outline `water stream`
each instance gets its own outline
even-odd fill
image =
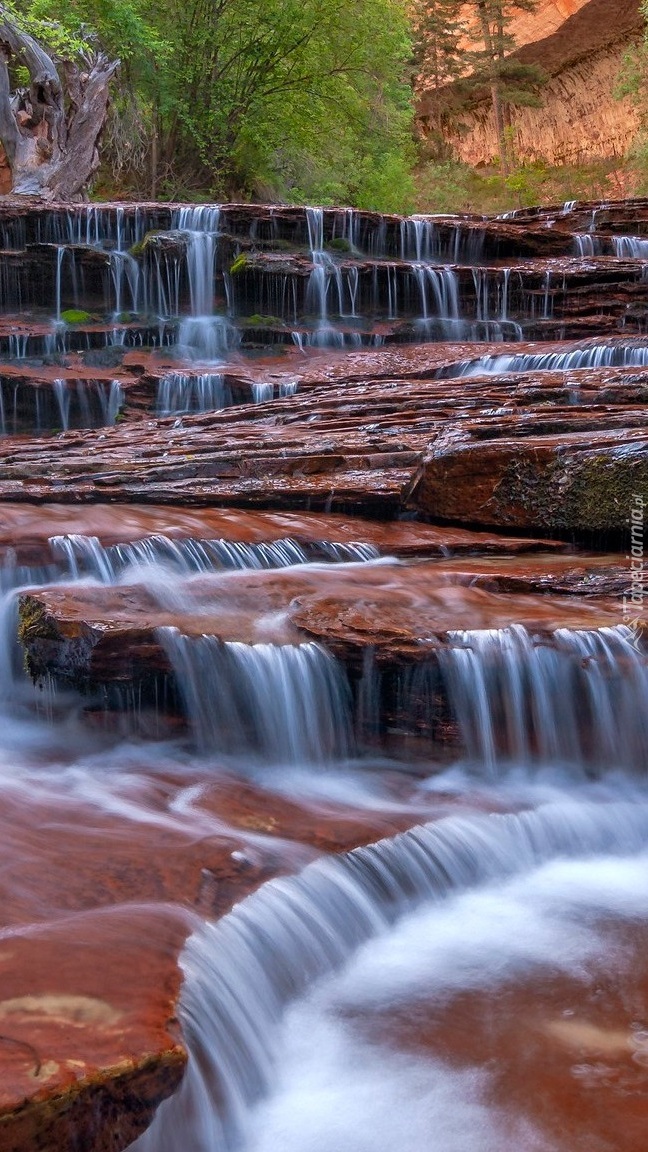
[[[1,966],[25,937],[70,932],[70,958],[82,957],[97,922],[117,914],[137,928],[140,946],[158,943],[156,914],[173,915],[183,930],[159,945],[170,972],[181,948],[180,1028],[190,1061],[181,1088],[162,1105],[132,1152],[390,1152],[395,1143],[407,1152],[644,1152],[648,1070],[648,663],[636,633],[587,601],[583,627],[556,627],[550,595],[527,596],[542,625],[522,627],[514,610],[477,628],[438,625],[437,616],[487,602],[488,592],[437,563],[434,575],[413,560],[398,561],[353,530],[285,524],[252,530],[231,508],[215,529],[199,522],[214,511],[207,472],[192,529],[170,504],[134,527],[132,510],[85,509],[77,524],[43,508],[41,523],[5,529],[0,578],[0,835]],[[384,217],[343,208],[267,209],[251,220],[249,205],[81,207],[5,226],[3,244],[13,258],[0,283],[8,328],[3,347],[22,373],[0,379],[0,434],[76,434],[133,416],[118,364],[135,363],[130,385],[152,388],[146,420],[164,416],[190,476],[196,457],[181,442],[192,416],[254,403],[244,413],[252,442],[265,443],[294,413],[291,397],[311,396],[315,448],[305,467],[317,469],[317,390],[285,361],[239,379],[230,365],[244,350],[264,357],[277,341],[302,369],[310,349],[346,350],[422,341],[557,339],[593,261],[628,264],[627,310],[590,340],[591,309],[575,343],[500,355],[468,349],[439,378],[648,366],[641,298],[648,240],[599,231],[600,218],[569,203],[561,215],[565,256],[515,259],[499,254],[519,216],[489,236],[476,220]],[[64,621],[66,662],[32,685],[17,637],[19,598],[40,588]],[[392,428],[382,414],[350,459],[358,472],[409,446],[410,422]],[[41,245],[48,304],[38,301],[19,260]],[[111,629],[123,627],[145,669],[133,671],[110,645]],[[373,650],[381,603],[393,636],[397,657]],[[51,663],[61,639],[55,626],[40,632],[38,656]],[[9,317],[32,306],[42,309],[33,331],[24,334]],[[410,638],[399,612],[433,622]],[[78,687],[87,662],[96,656],[102,674]],[[25,635],[44,620],[26,600]],[[413,570],[427,572],[424,591],[403,581]],[[473,409],[472,384],[465,384],[465,420]],[[326,416],[343,427],[351,409]],[[398,367],[384,391],[401,387]]]
[[[269,880],[221,920],[199,922],[180,956],[184,980],[179,1012],[190,1064],[181,1089],[161,1106],[150,1130],[133,1145],[134,1152],[277,1152],[281,1148],[351,1148],[369,1137],[385,1150],[396,1134],[412,1152],[433,1123],[443,1152],[493,1152],[514,1137],[521,1152],[589,1152],[591,1134],[582,1102],[564,1114],[559,1138],[545,1114],[506,1096],[516,1074],[503,1081],[497,1050],[484,1061],[468,1042],[455,1054],[448,1018],[470,1031],[470,1010],[482,1044],[489,1044],[492,997],[519,998],[551,1057],[566,1062],[567,1095],[595,1087],[617,1109],[616,1076],[642,1072],[648,1026],[648,988],[631,968],[641,949],[630,929],[648,933],[648,796],[644,781],[648,752],[648,671],[626,628],[561,633],[544,645],[520,628],[453,634],[440,666],[466,750],[456,766],[446,770],[357,757],[350,686],[345,669],[320,644],[231,643],[166,627],[160,637],[173,665],[190,725],[189,738],[140,744],[127,734],[121,744],[83,725],[76,698],[32,692],[13,651],[15,591],[7,591],[2,614],[3,726],[0,786],[9,813],[22,804],[54,806],[64,824],[108,819],[113,846],[149,835],[205,841],[234,835],[226,819],[203,802],[220,777],[261,788],[267,803],[332,804],[352,818],[383,810],[415,812],[451,799],[456,811],[354,851],[311,860],[288,837],[272,843],[291,875]],[[102,545],[96,537],[52,536],[53,568],[6,571],[5,586],[61,580],[135,586],[139,581],[164,604],[191,604],[191,580],[234,565],[230,580],[287,565],[292,573],[308,566],[307,552],[288,539],[260,547],[153,537],[128,545]],[[589,1000],[592,986],[621,964],[629,1009]],[[267,853],[273,837],[250,830],[244,854]],[[10,838],[15,861],[26,863],[28,846],[14,828]],[[544,1075],[528,1054],[519,1058],[529,1074]],[[598,1053],[608,1028],[617,1047]],[[535,995],[548,997],[543,1014],[533,1007]],[[409,686],[419,706],[425,685]],[[634,1143],[600,1145],[635,1152]],[[29,885],[21,895],[35,915]],[[408,799],[396,797],[408,779]],[[521,1038],[506,1034],[513,1051]]]
[[[409,1091],[393,1092],[401,1060],[384,1045],[378,1052],[352,1024],[362,1011],[385,1012],[421,989],[434,1001],[464,988],[505,982],[511,970],[534,963],[540,971],[563,933],[571,950],[565,967],[581,962],[572,937],[585,955],[601,946],[593,930],[589,942],[563,921],[570,902],[578,917],[601,905],[614,905],[622,891],[626,910],[645,919],[648,907],[639,877],[648,877],[648,804],[615,804],[605,806],[563,800],[520,814],[448,819],[330,860],[318,861],[294,878],[270,882],[215,925],[206,925],[189,940],[181,960],[186,979],[180,1014],[193,1061],[180,1092],[161,1107],[151,1130],[133,1146],[139,1152],[176,1152],[188,1139],[196,1152],[218,1149],[299,1147],[301,1140],[322,1149],[340,1122],[348,1144],[377,1120],[365,1095],[367,1075],[379,1097],[385,1090],[397,1111],[387,1126],[412,1147],[423,1116],[442,1120],[441,1148],[491,1147],[502,1121],[478,1093],[479,1126],[465,1124],[475,1093],[462,1105],[462,1075],[450,1067],[411,1058]],[[359,949],[360,957],[342,981],[328,983],[314,994],[309,989],[347,964]],[[552,900],[548,882],[551,861],[558,861],[562,882]],[[362,1060],[357,1081],[349,1060],[352,1050],[366,1051],[370,1073]],[[449,1090],[458,1107],[452,1119],[438,1114]],[[520,1125],[520,1148],[545,1147]],[[500,934],[508,930],[528,932],[532,920],[532,937],[510,943]],[[384,1132],[375,1128],[380,1148],[389,1146]],[[566,894],[573,875],[580,883],[569,899]],[[593,874],[583,883],[588,857],[593,859]],[[344,1117],[335,1116],[336,1100],[344,1100]],[[613,858],[625,862],[619,881]],[[349,1093],[344,1079],[351,1074],[354,1087]],[[482,1126],[494,1130],[485,1144]],[[365,944],[381,937],[375,952]],[[285,1008],[294,1001],[288,1020],[284,1023]],[[403,928],[394,928],[403,917],[410,917]]]

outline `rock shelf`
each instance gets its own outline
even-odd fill
[[[265,880],[299,867],[322,852],[343,851],[453,810],[454,798],[416,790],[410,778],[384,767],[385,751],[430,771],[463,753],[463,737],[441,669],[463,632],[525,628],[526,644],[569,660],[569,675],[583,675],[583,647],[565,645],[564,636],[616,628],[626,618],[630,512],[648,499],[648,200],[519,211],[506,219],[383,216],[370,212],[261,205],[47,205],[0,202],[0,578],[18,599],[21,658],[54,712],[75,696],[80,741],[95,736],[92,788],[79,796],[76,821],[41,776],[8,793],[0,817],[4,938],[0,947],[0,1146],[4,1152],[123,1151],[181,1079],[186,1058],[175,1015],[178,952],[196,917],[219,916]],[[164,736],[191,747],[191,710],[164,629],[191,645],[317,649],[341,675],[352,716],[351,750],[380,757],[386,787],[379,805],[363,809],[263,788],[258,778],[234,776],[224,748],[188,766],[164,760]],[[49,755],[65,773],[71,753],[63,744],[29,753],[36,764]],[[115,743],[121,725],[138,740],[123,763]],[[117,798],[109,812],[96,802],[109,772]],[[632,622],[639,661],[645,620]],[[189,808],[199,823],[181,823]]]

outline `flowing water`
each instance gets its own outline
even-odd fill
[[[648,975],[640,965],[648,927],[648,791],[648,670],[627,628],[558,632],[552,645],[519,627],[453,634],[438,668],[465,748],[452,768],[376,760],[358,744],[352,684],[343,666],[318,643],[240,643],[165,627],[159,636],[176,676],[190,730],[181,740],[96,731],[83,722],[80,699],[29,689],[13,649],[15,584],[63,581],[145,587],[162,605],[190,605],[194,580],[230,580],[227,604],[248,572],[309,571],[308,554],[290,538],[261,546],[156,537],[106,547],[95,537],[52,536],[52,566],[4,573],[1,790],[15,826],[4,823],[13,858],[8,904],[17,923],[2,930],[6,943],[26,920],[56,921],[49,887],[69,882],[22,831],[25,813],[44,811],[57,826],[107,827],[114,851],[174,852],[176,843],[228,844],[233,859],[253,860],[278,851],[289,875],[269,880],[218,921],[196,919],[180,959],[184,980],[179,1012],[190,1065],[180,1090],[161,1106],[152,1126],[132,1147],[139,1152],[314,1149],[400,1142],[414,1150],[432,1129],[442,1152],[489,1152],[513,1142],[523,1152],[637,1151],[633,1102],[626,1137],[615,1141],[613,1121],[598,1124],[612,1135],[594,1145],[587,1103],[593,1093],[603,1094],[609,1116],[622,1115],[628,1091],[645,1100]],[[397,811],[413,829],[339,855],[319,857],[263,823],[233,828],[225,811],[206,802],[219,779],[259,790],[259,809],[289,803],[316,814],[333,808],[345,819]],[[329,562],[385,565],[359,544],[344,557],[332,549]],[[408,689],[412,710],[431,697],[425,666]],[[28,877],[34,853],[51,875],[32,891]],[[565,1085],[556,1100],[546,1060],[560,1067]],[[523,1077],[533,1077],[539,1100],[522,1094]],[[69,851],[78,852],[76,832],[68,832]]]
[[[125,507],[119,525],[101,531],[88,512],[74,532],[43,509],[43,525],[4,550],[0,578],[0,887],[5,915],[0,932],[0,966],[33,940],[53,989],[72,962],[83,964],[98,939],[97,970],[115,968],[123,985],[135,980],[124,938],[164,955],[164,980],[146,971],[141,996],[167,1023],[177,951],[184,980],[177,1014],[190,1061],[184,1081],[133,1147],[138,1152],[385,1152],[397,1144],[408,1152],[644,1152],[648,1093],[648,665],[634,633],[623,625],[555,629],[542,596],[529,597],[544,625],[450,629],[439,648],[428,647],[422,623],[413,660],[393,675],[380,664],[370,640],[345,664],[339,655],[363,611],[370,620],[378,579],[399,607],[405,566],[368,542],[282,527],[271,535],[179,530],[172,510],[134,532]],[[241,205],[168,209],[89,208],[48,214],[32,237],[23,217],[4,229],[4,250],[18,254],[31,243],[49,247],[50,301],[39,332],[7,336],[10,356],[48,360],[28,403],[14,380],[0,380],[0,430],[4,436],[115,424],[128,398],[110,363],[114,348],[165,351],[150,407],[182,435],[183,416],[295,396],[298,375],[255,379],[244,393],[226,367],[248,341],[282,339],[295,357],[308,348],[345,349],[419,340],[517,341],[558,323],[572,265],[607,257],[636,262],[641,285],[647,240],[598,233],[598,216],[580,213],[567,259],[485,263],[485,230],[473,222],[430,217],[388,218],[339,209],[308,208],[287,226],[279,208],[250,221]],[[69,630],[65,676],[30,684],[16,637],[18,596],[36,587],[93,605],[112,595],[116,619]],[[614,367],[645,368],[646,341],[624,335],[545,352],[474,356],[442,376]],[[122,670],[88,696],[78,694],[74,671],[134,604],[133,635],[156,619],[145,650],[155,669],[145,682]],[[406,607],[462,610],[481,591],[457,583],[440,560],[425,597],[412,595]],[[321,642],[316,624],[299,633],[288,617],[316,592],[339,626],[334,649]],[[32,307],[33,291],[16,262],[1,275],[5,309]],[[66,378],[61,361],[72,350],[107,359],[103,375]],[[298,271],[279,245],[276,272],[255,264],[277,240],[297,249]],[[0,999],[0,1055],[15,1042],[4,1022],[22,993]],[[101,318],[95,324],[69,317],[90,300]],[[60,935],[67,951],[61,964],[47,950]],[[348,586],[363,610],[339,608]],[[170,944],[160,925],[166,916],[179,926]]]
[[[540,352],[483,356],[479,359],[460,363],[442,371],[441,375],[466,377],[510,373],[540,371],[567,371],[583,368],[622,367],[645,367],[648,363],[648,346],[640,342],[626,343],[622,341],[606,343],[594,341],[580,347],[570,348],[561,352]]]
[[[595,930],[580,924],[622,896],[625,915],[647,916],[648,904],[639,879],[647,877],[648,806],[618,803],[607,806],[566,801],[546,804],[529,813],[445,819],[338,858],[316,862],[292,879],[271,882],[215,925],[207,925],[191,938],[181,959],[186,979],[181,1011],[193,1062],[179,1094],[163,1105],[150,1131],[134,1148],[172,1152],[186,1140],[198,1152],[229,1148],[328,1147],[332,1138],[351,1148],[368,1123],[380,1147],[388,1147],[393,1133],[413,1149],[426,1123],[440,1124],[439,1148],[493,1148],[505,1134],[497,1108],[489,1108],[479,1079],[488,1080],[488,1069],[461,1071],[423,1054],[404,1060],[386,1039],[376,1046],[362,1018],[401,1009],[424,994],[439,1002],[467,988],[496,988],[532,964],[540,972],[550,958],[567,969],[589,961],[602,947]],[[518,1148],[548,1147],[518,1120]],[[388,1099],[377,1105],[379,1117],[395,1107],[385,1132],[377,1122],[373,1092]],[[329,978],[359,954],[340,980]],[[553,862],[559,883],[552,899],[551,883]],[[525,939],[505,940],[509,931],[525,933]],[[567,957],[553,951],[562,944],[570,949]],[[450,1096],[453,1115],[444,1114]],[[464,1101],[465,1081],[473,1082]],[[568,909],[576,923],[563,920]],[[354,1052],[362,1056],[355,1071]]]

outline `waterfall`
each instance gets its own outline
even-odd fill
[[[589,233],[578,233],[573,236],[574,242],[574,250],[576,255],[582,258],[597,256],[603,254],[603,243],[601,239]]]
[[[648,762],[648,660],[634,647],[632,631],[625,626],[589,631],[556,630],[551,638],[534,636],[521,626],[514,625],[507,629],[451,632],[438,655],[450,702],[469,758],[491,777],[503,763],[573,764],[600,772],[615,768],[642,770]],[[422,668],[414,677],[410,690],[413,699],[420,697],[430,669]]]
[[[465,361],[442,370],[441,375],[445,378],[456,376],[466,377],[486,374],[521,373],[536,371],[569,371],[582,368],[617,367],[645,367],[648,363],[648,345],[616,343],[597,343],[563,352],[521,353],[482,357],[477,360]]]
[[[616,236],[611,238],[614,252],[617,257],[627,259],[648,260],[648,239],[634,236]]]
[[[104,423],[107,425],[114,425],[120,412],[125,400],[125,394],[120,382],[116,380],[112,380],[109,385],[107,398],[102,390],[101,394]]]
[[[350,309],[350,315],[355,317],[358,280],[357,268],[350,268],[344,278],[340,266],[330,254],[324,250],[324,213],[322,208],[306,207],[306,213],[309,249],[313,268],[308,281],[305,303],[306,312],[315,318],[315,329],[308,340],[309,345],[321,347],[345,347],[347,334],[337,331],[330,321],[328,298],[331,284],[335,285],[337,297],[337,315],[346,316],[345,283],[348,290]]]
[[[240,342],[237,331],[226,317],[216,315],[214,311],[214,284],[221,211],[221,206],[199,206],[180,209],[174,222],[174,227],[187,234],[186,266],[190,295],[191,315],[182,320],[178,336],[179,347],[188,349],[190,353],[208,360],[219,360],[237,348]]]
[[[190,292],[192,316],[206,318],[212,316],[214,309],[214,285],[216,242],[219,230],[221,206],[200,206],[180,209],[176,225],[179,230],[187,233],[187,250],[186,261]]]
[[[194,375],[180,372],[173,372],[159,380],[156,403],[156,413],[161,416],[195,412],[204,412],[223,409],[232,403],[231,390],[226,386],[224,374],[219,373],[206,373]]]
[[[413,264],[412,271],[418,286],[422,319],[420,323],[423,328],[429,328],[428,321],[433,320],[434,327],[439,329],[442,339],[460,339],[464,330],[460,321],[459,306],[459,288],[457,276],[453,269],[445,267],[441,268],[425,264]]]
[[[282,763],[324,762],[347,755],[351,745],[348,688],[343,668],[320,646],[314,643],[281,646],[220,641],[212,636],[188,637],[171,628],[163,628],[159,633],[183,695],[197,745],[204,752],[218,755],[244,752],[263,756],[264,760]]]
[[[400,917],[425,903],[436,902],[467,889],[526,873],[557,857],[575,859],[603,854],[625,856],[644,849],[648,840],[648,805],[621,803],[604,806],[566,801],[515,814],[447,818],[339,856],[319,859],[295,876],[269,881],[215,924],[204,923],[187,942],[180,961],[184,976],[179,1013],[190,1064],[179,1091],[161,1105],[148,1132],[132,1145],[133,1152],[212,1152],[244,1147],[252,1106],[272,1087],[279,1028],[286,1007],[315,982],[342,967],[362,944],[386,932]]]
[[[181,576],[230,570],[268,570],[306,564],[313,559],[335,563],[362,563],[380,558],[379,550],[373,545],[362,542],[339,543],[322,540],[313,541],[306,547],[289,537],[267,542],[250,543],[223,539],[176,539],[160,534],[129,543],[103,545],[98,537],[79,534],[53,535],[48,541],[53,558],[62,568],[48,568],[48,580],[72,578],[77,579],[90,577],[109,584],[121,579],[127,568],[147,565],[168,567]],[[29,568],[20,583],[41,583]]]
[[[360,542],[339,543],[335,542],[321,541],[318,545],[318,550],[322,552],[326,558],[338,562],[367,562],[380,558],[380,552],[374,545]]]
[[[306,214],[310,254],[314,267],[309,279],[306,297],[306,310],[316,315],[321,323],[325,325],[327,318],[327,308],[328,276],[334,265],[332,258],[324,250],[324,214],[322,208],[312,207],[306,207]]]
[[[121,319],[123,313],[128,312],[139,313],[139,307],[140,268],[134,257],[118,248],[110,252],[110,269],[115,297],[114,314],[117,321]],[[124,298],[126,288],[128,292],[128,299]]]
[[[71,399],[71,394],[69,389],[65,380],[61,379],[55,379],[52,386],[58,407],[62,429],[65,432],[69,430],[69,426]]]
[[[401,260],[413,260],[419,263],[439,257],[439,245],[435,243],[436,237],[433,223],[424,217],[412,216],[402,220],[400,226],[401,239],[400,250]]]
[[[105,583],[114,583],[128,566],[163,565],[184,576],[228,569],[272,569],[307,563],[308,557],[302,546],[290,538],[265,543],[248,543],[215,539],[207,540],[191,539],[175,540],[161,534],[131,543],[103,546],[97,537],[78,534],[51,536],[49,542],[54,557],[63,561],[65,572],[75,579],[90,576]],[[325,548],[325,544],[318,544],[318,550]],[[361,559],[346,555],[346,559]]]
[[[264,403],[270,401],[274,398],[274,386],[272,382],[252,382],[252,397],[254,403]]]
[[[57,323],[61,323],[62,303],[62,274],[63,262],[65,254],[65,248],[58,245],[57,250],[55,288],[55,319]]]

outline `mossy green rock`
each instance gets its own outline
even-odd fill
[[[69,309],[62,312],[60,317],[63,322],[70,325],[78,325],[92,322],[96,318],[86,311],[79,309]]]
[[[446,450],[438,447],[427,461],[418,494],[420,508],[436,518],[478,525],[564,533],[627,532],[630,513],[638,499],[648,508],[648,436],[643,429],[631,429],[621,436],[616,432],[592,432],[588,435],[541,436],[521,443],[509,440],[449,444]]]
[[[348,253],[352,251],[352,246],[348,239],[344,237],[335,237],[326,243],[325,247],[333,252]]]

